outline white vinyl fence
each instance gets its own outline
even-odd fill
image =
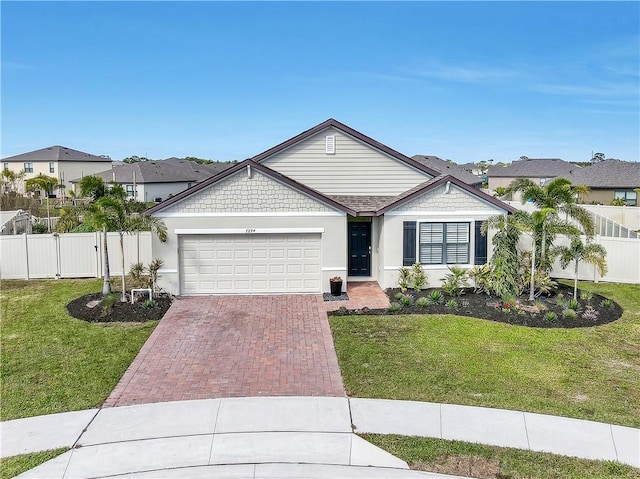
[[[101,277],[103,273],[103,252],[102,233],[27,234],[10,236],[0,236],[0,279],[70,278]],[[128,273],[131,264],[141,262],[147,265],[152,259],[150,231],[134,234],[125,234],[124,239],[125,263],[125,272]],[[110,271],[110,275],[119,275],[122,271],[122,260],[118,233],[107,233],[107,237]]]
[[[599,281],[636,284],[640,284],[640,239],[634,238],[615,238],[596,235],[591,242],[603,245],[607,252],[606,259],[609,272],[604,276],[600,276],[595,266],[581,261],[578,269],[578,280],[598,282]],[[565,270],[561,268],[558,259],[549,275],[554,278],[574,279],[575,264],[571,261]],[[519,249],[527,251],[531,251],[531,237],[525,234],[520,238]],[[554,246],[570,246],[570,239],[564,236],[558,236],[554,241]],[[581,236],[582,241],[586,243],[586,236]]]
[[[602,245],[607,251],[606,259],[608,270],[606,276],[600,277],[595,266],[584,262],[579,263],[578,274],[578,279],[588,281],[601,281],[640,284],[640,240],[635,238],[617,238],[596,236],[592,242]],[[566,269],[562,269],[557,260],[550,276],[560,278],[573,279],[575,266],[573,262],[568,265]],[[558,237],[553,244],[557,246],[569,246],[570,240],[565,237]],[[583,242],[586,242],[586,237],[582,237]]]

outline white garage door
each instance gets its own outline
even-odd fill
[[[185,295],[196,294],[284,293],[321,293],[321,277],[320,258],[321,236],[315,233],[291,234],[208,235],[188,236],[180,236],[181,294]]]

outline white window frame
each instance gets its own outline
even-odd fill
[[[135,186],[132,184],[126,184],[125,187],[125,189],[127,197],[131,198],[135,198],[136,196]]]
[[[3,169],[5,170],[9,170],[9,164],[8,162],[4,162],[3,165]]]
[[[440,267],[445,267],[451,265],[468,265],[472,264],[472,227],[473,221],[468,219],[455,221],[416,220],[416,258],[423,266]],[[467,227],[467,241],[464,243],[453,243],[456,244],[466,244],[467,249],[466,254],[467,262],[459,262],[461,261],[451,262],[447,261],[447,225],[459,225],[464,223]],[[421,233],[422,231],[421,224],[435,224],[442,225],[442,243],[429,243],[421,242]],[[422,254],[421,244],[441,244],[441,259],[439,263],[423,261]]]
[[[55,163],[53,162],[49,162],[49,173],[55,173]]]
[[[24,162],[24,169],[25,173],[33,173],[33,163],[31,162]]]

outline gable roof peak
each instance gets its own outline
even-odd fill
[[[433,177],[438,176],[439,172],[387,146],[333,118],[329,119],[275,146],[249,159],[259,163],[276,154],[318,133],[329,127],[333,127],[348,135],[385,154]]]

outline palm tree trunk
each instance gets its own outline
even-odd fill
[[[578,275],[578,265],[579,263],[577,257],[575,260],[575,268],[574,273],[575,271],[574,284],[574,299],[577,299],[577,295]]]
[[[111,293],[110,281],[109,262],[108,256],[107,235],[107,229],[105,225],[103,228],[103,287],[102,291],[103,297]]]
[[[535,296],[534,297],[535,290],[535,283],[534,285],[535,277],[535,263],[536,243],[535,236],[536,235],[532,234],[532,255],[531,268],[530,287],[530,291],[529,300],[534,302]]]
[[[124,234],[121,230],[119,233],[120,237],[120,245],[122,261],[121,268],[122,266],[122,272],[121,277],[122,287],[121,302],[126,302],[127,300],[126,296],[125,275],[125,264],[124,245],[123,238]]]

